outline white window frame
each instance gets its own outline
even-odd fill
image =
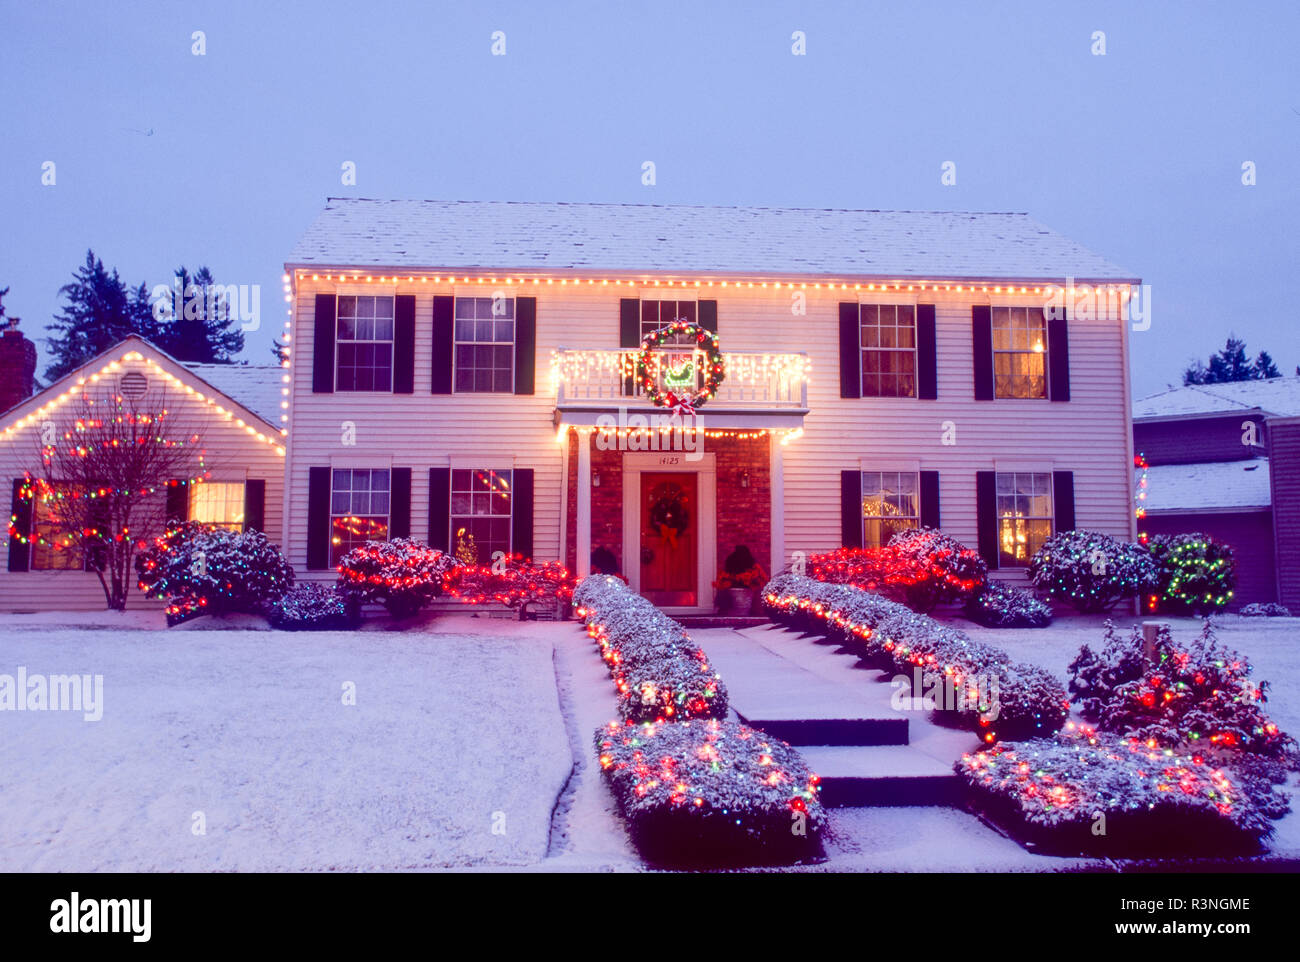
[[[911,521],[915,522],[909,527],[921,527],[921,490],[919,470],[872,469],[860,470],[860,501],[862,508],[860,521],[862,543],[864,547],[876,547],[875,541],[867,539],[867,524],[868,520],[886,521],[890,520]],[[900,489],[902,476],[911,476],[914,480],[914,490],[913,494],[915,514],[890,516],[881,514],[867,515],[866,508],[865,480],[869,476],[874,476],[878,478],[883,489],[886,476],[891,476]],[[883,546],[888,542],[888,538],[877,546]]]
[[[384,539],[391,537],[392,485],[392,472],[390,466],[382,467],[331,466],[330,483],[330,508],[329,519],[331,567],[337,566],[338,562],[347,552],[343,551],[335,559],[335,522],[339,519],[354,517],[360,519],[377,519],[382,517],[384,521]],[[351,476],[348,489],[349,499],[349,510],[344,513],[336,512],[334,505],[335,494],[340,493],[336,487],[337,475],[341,471],[348,471],[353,474],[360,471],[369,472],[368,498],[373,499],[375,492],[373,482],[375,473],[381,472],[387,474],[387,510],[381,514],[372,510],[362,513],[352,511],[352,496],[357,490],[351,483]]]
[[[457,557],[457,519],[495,519],[506,518],[507,522],[506,546],[504,550],[507,555],[511,554],[513,543],[514,483],[514,467],[490,468],[477,463],[472,465],[466,464],[452,464],[449,485],[448,525],[448,543],[452,555]],[[472,505],[469,513],[458,513],[453,510],[457,493],[473,496],[478,493],[472,490],[466,491],[456,487],[456,475],[458,471],[463,472],[488,472],[497,477],[508,476],[508,511],[504,514],[474,514]],[[490,564],[492,560],[490,551],[487,557],[479,556],[477,564]]]
[[[461,340],[458,336],[458,307],[462,301],[496,301],[496,295],[477,292],[471,294],[455,294],[452,313],[453,341],[452,393],[470,395],[513,395],[517,377],[517,368],[515,355],[518,333],[517,297],[512,294],[501,298],[510,302],[510,318],[491,318],[494,325],[499,320],[509,320],[511,327],[511,338],[509,342],[496,341]],[[497,347],[509,345],[510,351],[510,386],[508,390],[486,390],[460,389],[457,384],[460,367],[460,349],[462,345],[467,346]],[[484,320],[476,317],[468,320]]]
[[[395,373],[395,338],[396,332],[395,295],[391,295],[356,293],[336,294],[335,330],[334,386],[336,393],[367,395],[393,393],[393,384]],[[345,345],[387,345],[389,353],[388,374],[389,383],[387,388],[340,388],[340,362],[341,348]],[[344,297],[353,298],[359,302],[363,298],[369,298],[375,301],[386,300],[392,305],[392,313],[388,319],[392,327],[392,336],[386,339],[376,338],[342,338],[340,328],[344,317],[341,306]]]
[[[859,356],[858,361],[861,397],[875,400],[904,399],[916,400],[918,394],[919,358],[918,354],[917,307],[915,301],[900,300],[882,301],[860,301],[858,323]],[[863,369],[863,362],[867,352],[899,354],[910,354],[912,358],[912,389],[909,395],[867,393],[866,382],[866,375]],[[863,309],[869,307],[877,311],[877,330],[879,330],[879,310],[892,309],[894,313],[894,330],[898,331],[898,308],[909,307],[912,313],[911,326],[913,345],[909,348],[870,346],[864,345]]]
[[[1005,518],[1013,524],[1020,519],[1026,523],[1047,521],[1047,539],[1055,533],[1055,500],[1053,472],[1049,470],[1008,469],[999,467],[995,473],[995,499],[996,537],[998,545],[998,568],[1015,569],[1027,567],[1035,551],[1029,550],[1031,544],[1026,534],[1026,555],[1023,561],[1013,557],[1009,559],[1003,548],[1004,541],[1003,522]],[[1004,515],[1001,509],[1000,498],[1007,496],[1018,498],[1024,497],[1035,498],[1036,494],[1024,495],[1014,494],[1005,496],[999,491],[1001,479],[1008,476],[1012,478],[1012,488],[1017,487],[1016,477],[1025,475],[1041,476],[1046,479],[1046,501],[1049,513],[1045,516],[1026,514],[1019,518],[1014,514]]]
[[[990,307],[990,342],[992,353],[992,366],[994,398],[998,400],[1011,401],[1038,401],[1049,400],[1051,396],[1049,324],[1046,310],[1021,304],[1004,304],[992,303]],[[1038,355],[1042,357],[1043,373],[1043,392],[1041,396],[1026,397],[999,394],[997,362],[999,355]],[[997,341],[996,313],[1002,310],[1013,312],[1023,312],[1027,319],[1028,311],[1035,310],[1042,314],[1042,326],[1043,348],[1041,352],[1029,348],[998,349]],[[1031,330],[1026,323],[1025,331]]]
[[[187,493],[187,518],[201,523],[214,525],[241,532],[246,530],[246,480],[213,480],[189,485]],[[238,487],[238,521],[214,521],[196,517],[196,507],[201,500],[209,500],[205,496],[219,487],[224,488]],[[221,499],[221,503],[228,510],[232,503],[227,490],[225,498]]]

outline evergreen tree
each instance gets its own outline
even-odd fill
[[[288,358],[287,345],[278,339],[273,339],[273,345],[270,350],[277,362],[282,365]]]
[[[109,272],[89,248],[84,263],[73,276],[74,281],[59,290],[65,302],[51,324],[45,328],[55,334],[45,340],[53,359],[44,374],[48,379],[55,380],[110,348],[133,332],[148,337],[153,329],[153,319],[146,300],[142,302],[139,297],[144,286],[128,293],[116,270]]]
[[[1265,379],[1281,376],[1269,353],[1262,350],[1253,363],[1247,356],[1245,342],[1230,333],[1223,349],[1210,356],[1208,367],[1197,358],[1183,372],[1183,385],[1213,384]]]
[[[244,344],[244,333],[237,327],[238,320],[232,311],[230,292],[226,286],[216,284],[210,271],[206,266],[191,274],[183,265],[175,273],[178,279],[170,309],[160,321],[156,343],[163,350],[182,362],[232,363]]]
[[[1267,351],[1261,351],[1254,362],[1255,377],[1259,379],[1269,379],[1281,376],[1280,372],[1273,360]]]

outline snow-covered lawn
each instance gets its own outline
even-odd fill
[[[570,776],[574,759],[557,698],[552,642],[558,627],[459,617],[442,619],[418,632],[307,633],[149,630],[157,614],[12,617],[0,624],[0,673],[90,673],[104,676],[103,720],[86,722],[80,713],[46,711],[0,712],[0,871],[143,871],[403,869],[537,864],[547,856],[553,810]],[[355,684],[355,705],[344,705],[344,683]],[[206,834],[194,833],[200,812]]]

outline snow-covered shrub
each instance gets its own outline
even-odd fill
[[[788,744],[738,723],[713,718],[673,723],[611,723],[594,734],[599,762],[640,853],[653,864],[679,868],[708,868],[784,864],[821,857],[825,814],[817,795],[818,779]]]
[[[574,578],[561,562],[535,562],[516,554],[493,563],[458,567],[447,578],[447,594],[469,604],[496,603],[518,611],[521,619],[525,617],[528,606],[534,604],[554,606],[558,603],[567,605],[573,594]]]
[[[981,590],[987,581],[987,567],[977,552],[937,530],[925,527],[898,532],[884,548],[841,548],[829,553],[812,555],[808,560],[808,572],[814,579],[834,584],[846,584],[872,591],[879,591],[919,612],[929,612],[940,603],[962,600]]]
[[[253,613],[262,614],[294,584],[294,570],[273,543],[260,531],[237,532],[196,522],[185,522],[169,529],[135,558],[139,587],[146,597],[164,599],[169,625],[199,614]]]
[[[347,600],[335,585],[312,582],[300,582],[271,606],[271,620],[273,627],[283,630],[329,630],[349,628],[354,621],[349,613]]]
[[[1024,589],[998,581],[990,581],[982,591],[974,595],[966,602],[965,613],[970,619],[986,627],[1007,628],[1041,628],[1050,624],[1053,616],[1051,606]]]
[[[370,541],[348,552],[338,566],[340,591],[358,603],[382,603],[394,617],[402,618],[414,615],[443,591],[444,580],[457,564],[451,556],[418,540],[398,538],[382,542]]]
[[[1239,615],[1250,617],[1292,617],[1291,611],[1283,605],[1275,603],[1252,603],[1244,606],[1239,610]]]
[[[1119,687],[1142,677],[1147,665],[1140,628],[1135,624],[1128,639],[1121,637],[1112,621],[1106,620],[1104,627],[1103,643],[1099,651],[1095,652],[1085,643],[1069,666],[1070,677],[1068,685],[1073,701],[1084,718],[1094,721],[1099,719],[1103,706],[1112,698]]]
[[[1037,588],[1085,613],[1108,611],[1120,600],[1156,588],[1158,568],[1149,550],[1140,545],[1119,541],[1104,533],[1081,530],[1073,530],[1058,533],[1049,538],[1031,559],[1028,571],[1031,582]]]
[[[1270,778],[1250,769],[1235,770],[1193,751],[1170,751],[1141,741],[1070,724],[1064,732],[1020,742],[1006,742],[964,757],[953,766],[981,811],[1045,853],[1128,857],[1236,853],[1258,850],[1260,841],[1272,832],[1270,820],[1287,812],[1289,803]]]
[[[946,697],[941,704],[969,719],[972,729],[989,743],[1000,738],[1019,738],[1052,733],[1063,725],[1068,713],[1068,696],[1059,681],[1038,666],[1015,662],[1003,651],[890,600],[853,586],[830,584],[788,573],[775,577],[764,589],[763,601],[773,619],[804,629],[819,631],[859,649],[869,662],[910,674],[919,667],[924,676],[937,677],[959,697]]]
[[[1158,592],[1162,604],[1174,610],[1204,615],[1224,609],[1233,598],[1236,576],[1232,548],[1202,533],[1180,534],[1152,537],[1149,548],[1158,565]]]
[[[692,641],[685,629],[614,575],[590,575],[575,589],[573,602],[590,635],[597,643],[618,690],[620,716],[626,721],[653,721],[657,719],[726,718],[728,706],[726,686],[709,664],[706,654]]]

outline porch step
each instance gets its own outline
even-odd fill
[[[909,726],[907,717],[872,718],[856,717],[808,717],[808,712],[771,712],[758,716],[746,711],[736,710],[742,721],[751,727],[759,729],[794,746],[832,746],[870,747],[875,746],[906,746],[909,741]]]
[[[759,616],[692,615],[680,615],[673,618],[687,629],[711,629],[715,628],[738,629],[754,628],[769,623],[767,618]]]
[[[831,807],[927,806],[957,804],[960,799],[960,782],[949,764],[909,746],[850,747],[846,746],[807,746],[799,748],[799,753],[821,780],[820,796],[824,806]]]

